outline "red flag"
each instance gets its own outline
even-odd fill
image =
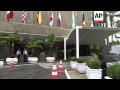
[[[9,18],[10,20],[13,16],[13,11],[7,11],[7,19],[9,23]]]
[[[60,27],[62,22],[61,21],[61,15],[59,11],[58,22],[58,26]]]
[[[52,28],[53,22],[53,12],[51,12],[50,15],[50,22],[49,24]]]
[[[22,14],[22,21],[26,22],[25,21],[25,20],[28,14],[28,11],[23,11]]]

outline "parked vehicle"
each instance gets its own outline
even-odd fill
[[[104,60],[107,64],[107,62],[114,63],[120,63],[120,45],[112,44],[108,45],[107,45],[102,48],[102,52],[98,54],[98,58],[101,60]]]

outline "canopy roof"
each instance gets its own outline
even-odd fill
[[[105,39],[109,36],[118,32],[120,32],[120,29],[116,28],[110,28],[96,27],[81,27],[83,28],[79,28],[79,44],[82,45],[91,45],[98,44],[104,41],[104,39]],[[72,45],[76,44],[76,29],[74,29],[70,34],[68,37],[67,44],[68,45],[74,44]]]

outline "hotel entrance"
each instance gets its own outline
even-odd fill
[[[24,42],[15,42],[14,45],[14,53],[15,57],[17,57],[16,53],[19,48],[21,52],[20,59],[19,61],[22,62],[24,62],[24,57],[23,52],[26,47],[27,44],[26,41],[22,41]],[[28,51],[28,55],[29,55],[29,51],[27,50]]]

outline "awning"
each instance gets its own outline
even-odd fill
[[[98,44],[104,41],[104,39],[105,39],[109,36],[118,32],[120,32],[120,29],[116,28],[110,28],[96,27],[81,27],[83,28],[79,28],[79,44],[82,45],[91,45]],[[68,45],[75,45],[76,43],[76,29],[74,29],[70,34],[68,37],[67,44]]]

